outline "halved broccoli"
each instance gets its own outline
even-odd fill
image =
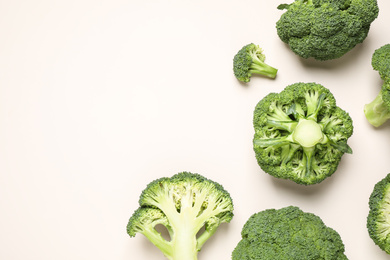
[[[390,117],[390,44],[386,44],[373,52],[371,63],[374,70],[378,71],[381,78],[384,82],[379,93],[371,103],[365,105],[364,110],[365,115],[369,123],[374,126],[378,127],[385,123]]]
[[[274,177],[293,180],[297,183],[307,185],[319,183],[335,172],[344,153],[352,153],[352,149],[348,146],[347,141],[353,132],[352,120],[348,113],[337,106],[334,96],[328,89],[317,83],[297,83],[287,86],[281,93],[271,93],[264,97],[255,107],[253,122],[255,132],[253,140],[253,146],[258,163],[263,170]]]
[[[187,172],[181,172],[169,178],[165,177],[155,180],[148,184],[141,194],[139,201],[140,206],[133,214],[129,220],[127,227],[127,232],[132,238],[138,233],[145,235],[169,260],[196,260],[198,252],[206,241],[214,234],[221,223],[230,222],[233,216],[233,204],[230,195],[221,185],[198,174]],[[168,231],[170,237],[167,241],[155,228],[158,225],[164,225]],[[198,232],[204,227],[204,232]]]
[[[257,74],[265,76],[271,78],[275,78],[278,70],[275,68],[270,66],[265,63],[265,56],[262,49],[257,45],[252,43],[242,47],[234,57],[233,62],[233,69],[235,77],[239,80],[243,82],[249,82],[253,74]]]
[[[374,187],[369,199],[369,213],[367,219],[367,227],[369,235],[372,239],[376,245],[377,245],[388,254],[390,254],[390,174],[389,174],[377,183]]]
[[[379,10],[376,0],[296,0],[290,4],[282,4],[277,7],[281,10],[288,9],[281,16],[276,25],[278,35],[282,41],[288,44],[293,52],[303,58],[307,58],[312,57],[318,60],[327,60],[339,58],[356,46],[358,44],[363,42],[367,36],[372,22],[377,18]]]
[[[272,259],[283,260],[316,260],[320,259],[335,260],[346,260],[348,259],[344,253],[345,249],[340,236],[334,229],[327,227],[319,217],[312,213],[304,212],[294,205],[279,209],[268,209],[252,215],[247,221],[243,227],[241,234],[242,238],[232,253],[232,260],[268,260]]]

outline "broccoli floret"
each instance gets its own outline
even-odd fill
[[[369,213],[367,219],[367,227],[369,235],[372,239],[376,245],[377,245],[388,254],[390,254],[390,174],[389,174],[377,183],[374,187],[369,199]]]
[[[242,238],[237,245],[232,254],[232,260],[267,260],[271,259],[286,260],[315,260],[319,259],[336,260],[346,260],[348,259],[344,253],[345,249],[340,236],[334,229],[326,226],[320,218],[312,213],[304,212],[297,207],[291,206],[279,209],[268,209],[252,215],[244,225],[241,234]]]
[[[254,113],[253,122],[255,132],[253,140],[253,146],[258,163],[264,171],[277,178],[289,179],[299,184],[309,185],[319,183],[335,172],[344,153],[352,153],[352,149],[348,146],[347,141],[353,132],[352,120],[348,113],[337,106],[334,96],[328,89],[317,83],[296,83],[286,87],[281,93],[270,93],[257,103]]]
[[[188,172],[181,172],[169,178],[165,177],[155,180],[148,184],[141,194],[139,201],[140,206],[133,214],[129,220],[127,227],[127,233],[133,238],[138,232],[146,236],[169,260],[196,260],[198,252],[206,241],[214,234],[221,223],[226,223],[230,222],[233,216],[233,203],[229,193],[219,184],[200,175]],[[155,228],[158,224],[165,226],[169,234],[169,239],[164,238]]]
[[[378,15],[379,9],[376,0],[296,0],[290,4],[282,4],[277,7],[281,10],[288,9],[281,16],[276,25],[278,35],[283,42],[287,43],[292,51],[303,58],[308,58],[312,57],[318,60],[327,60],[339,58],[356,46],[358,44],[363,42],[367,36],[371,25]]]
[[[271,78],[275,78],[278,70],[275,68],[270,66],[265,63],[265,56],[262,49],[257,45],[252,43],[242,47],[234,57],[233,62],[233,69],[235,77],[239,80],[243,82],[249,82],[253,74],[258,74],[267,77]]]
[[[378,71],[381,78],[384,82],[379,93],[371,103],[364,105],[364,112],[367,119],[370,124],[376,127],[378,127],[385,123],[390,117],[390,44],[386,44],[373,52],[371,63],[374,70]]]

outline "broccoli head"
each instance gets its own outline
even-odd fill
[[[281,40],[289,45],[290,49],[302,58],[308,58],[312,57],[318,60],[327,60],[339,58],[356,46],[358,44],[363,42],[367,36],[371,25],[378,15],[379,9],[376,0],[295,0],[292,4],[279,4],[278,9],[287,9],[276,23],[277,33]]]
[[[348,259],[344,253],[345,250],[343,242],[339,234],[331,228],[326,226],[320,218],[312,213],[304,212],[297,207],[291,206],[279,209],[268,209],[252,215],[244,225],[241,234],[242,238],[235,248],[232,254],[232,260],[267,260],[271,259],[286,260],[316,260],[320,259],[335,260],[346,260]]]
[[[377,245],[388,254],[390,254],[390,174],[389,174],[377,183],[375,185],[369,199],[369,213],[367,219],[367,227],[369,235],[372,239],[376,245]]]
[[[369,103],[364,106],[364,112],[367,119],[370,124],[376,127],[378,127],[385,123],[390,117],[390,44],[387,44],[374,51],[371,61],[372,66],[374,70],[378,71],[381,78],[384,81],[380,91],[373,101]]]
[[[277,73],[277,69],[268,65],[264,62],[265,60],[265,56],[262,49],[257,45],[252,43],[242,47],[234,57],[233,62],[233,70],[235,77],[239,80],[243,82],[249,82],[252,74],[256,74],[271,78],[275,78]]]
[[[165,177],[155,180],[148,184],[141,194],[139,201],[140,206],[133,214],[130,218],[127,227],[127,233],[133,238],[138,232],[147,237],[169,260],[196,260],[198,252],[206,241],[214,234],[221,223],[226,223],[230,222],[233,216],[233,204],[230,195],[221,185],[198,174],[187,172],[181,172],[169,178]],[[165,226],[169,234],[169,239],[164,238],[155,228],[158,224]]]
[[[275,177],[292,180],[299,184],[309,185],[319,183],[335,172],[344,153],[352,153],[352,149],[348,146],[347,141],[353,132],[352,120],[348,113],[337,106],[334,96],[328,89],[317,83],[296,83],[286,87],[281,93],[270,93],[257,103],[254,113],[253,122],[255,132],[253,140],[253,146],[259,166],[266,172]]]

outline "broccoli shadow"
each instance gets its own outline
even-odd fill
[[[315,196],[322,196],[321,194],[325,193],[329,188],[330,190],[334,182],[337,182],[337,171],[331,176],[330,176],[321,182],[316,184],[309,185],[305,185],[296,183],[293,181],[285,179],[281,179],[270,176],[272,184],[278,189],[281,189],[288,192],[292,192],[299,195],[312,197]]]
[[[365,44],[368,39],[366,41],[362,43],[358,44],[351,50],[339,58],[328,60],[320,61],[322,60],[317,60],[313,58],[304,58],[300,57],[291,50],[288,44],[285,44],[285,46],[292,54],[296,56],[296,57],[306,69],[320,69],[333,70],[337,70],[342,67],[352,66],[354,64],[358,62],[356,61],[364,56],[360,55],[365,49],[367,44]]]

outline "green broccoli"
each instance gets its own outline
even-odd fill
[[[277,7],[281,10],[287,9],[276,23],[277,33],[281,40],[289,45],[290,48],[294,53],[303,58],[308,58],[312,57],[318,60],[327,60],[339,58],[356,46],[358,44],[363,42],[367,36],[372,22],[377,18],[379,10],[376,0],[296,0],[290,4],[282,4]]]
[[[369,213],[367,219],[367,227],[369,235],[372,239],[376,245],[377,245],[388,254],[390,254],[390,174],[389,174],[377,183],[374,187],[369,199]]]
[[[169,260],[196,260],[198,252],[206,241],[214,234],[221,223],[230,222],[233,216],[233,203],[229,193],[219,184],[200,175],[188,172],[181,172],[169,178],[165,177],[155,180],[149,183],[141,195],[139,201],[140,206],[133,214],[129,220],[127,227],[127,232],[132,238],[138,233],[145,235]],[[154,228],[158,225],[164,225],[168,231],[170,238],[166,239]]]
[[[253,74],[257,74],[265,76],[274,79],[276,76],[278,70],[275,68],[268,65],[264,63],[265,59],[265,55],[263,54],[263,50],[257,45],[252,43],[242,47],[234,57],[233,62],[233,69],[235,77],[239,80],[243,82],[249,82]]]
[[[244,225],[241,234],[242,238],[232,252],[232,260],[268,260],[272,259],[285,260],[316,260],[320,259],[335,260],[346,260],[348,259],[344,253],[345,250],[343,242],[339,234],[331,228],[326,226],[320,218],[312,213],[304,212],[297,207],[291,206],[279,209],[268,209],[252,215]]]
[[[371,63],[374,70],[378,71],[381,78],[384,82],[379,93],[374,100],[370,103],[364,106],[364,112],[367,119],[369,123],[376,127],[378,127],[385,123],[390,117],[390,44],[386,44],[373,52]]]
[[[317,83],[296,83],[286,87],[281,93],[270,93],[258,102],[254,111],[253,124],[255,132],[253,140],[253,146],[259,166],[266,172],[275,177],[292,180],[299,184],[309,185],[319,183],[335,172],[344,153],[352,153],[352,149],[347,145],[347,141],[353,132],[352,120],[348,113],[337,106],[334,96],[328,89]]]

